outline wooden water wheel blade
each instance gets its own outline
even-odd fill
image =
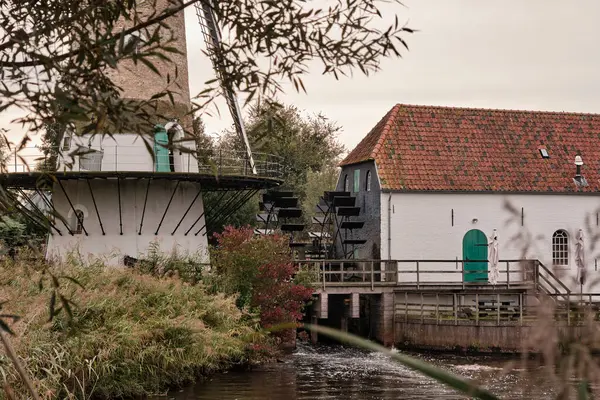
[[[298,218],[302,216],[302,210],[299,208],[283,208],[278,210],[278,214],[277,214],[279,218]]]
[[[341,229],[347,229],[351,230],[356,229],[362,229],[365,223],[364,221],[345,221],[340,224]]]
[[[342,206],[344,207],[337,207],[336,214],[339,216],[359,216],[360,214],[360,207],[348,207]]]
[[[304,230],[304,224],[283,224],[280,226],[280,230],[286,232],[298,232]]]

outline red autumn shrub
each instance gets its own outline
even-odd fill
[[[297,322],[302,318],[302,311],[305,303],[312,296],[312,289],[295,283],[293,278],[296,272],[288,244],[288,238],[281,235],[255,236],[251,227],[235,228],[229,226],[220,234],[214,234],[218,245],[213,249],[212,257],[215,270],[219,278],[217,283],[219,290],[232,294],[238,293],[238,306],[258,309],[260,316],[261,325],[265,328],[273,327],[281,324]],[[280,332],[276,335],[285,340],[292,333],[289,329],[286,333]]]

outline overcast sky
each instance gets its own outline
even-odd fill
[[[297,94],[291,87],[282,99],[308,112],[322,112],[344,128],[339,138],[350,150],[394,104],[399,103],[563,111],[600,112],[600,48],[597,44],[600,37],[600,0],[561,1],[557,0],[404,0],[405,6],[386,7],[386,16],[396,14],[419,32],[406,37],[410,47],[403,58],[384,61],[380,72],[368,78],[357,73],[354,77],[335,81],[333,77],[320,76],[321,67],[304,79],[309,94]],[[186,11],[190,82],[192,95],[200,92],[203,82],[213,77],[212,66],[202,53],[204,46],[193,8]],[[223,101],[221,117],[205,117],[208,132],[218,132],[232,124]],[[2,114],[0,121],[4,126],[10,116]]]
[[[340,139],[350,148],[357,144],[389,109],[396,103],[563,111],[600,112],[600,4],[598,0],[561,1],[557,0],[507,0],[499,1],[465,0],[404,0],[405,7],[395,6],[387,11],[397,14],[418,32],[407,37],[410,49],[401,59],[386,60],[378,74],[365,78],[358,73],[352,78],[339,81],[320,75],[320,67],[304,80],[309,94],[297,94],[291,88],[283,99],[309,112],[321,112],[344,127]],[[212,75],[210,64],[201,53],[203,45],[194,13],[189,10],[187,22],[191,94],[199,92],[204,81]],[[206,118],[208,132],[218,131],[230,125],[231,120],[225,111],[220,118]],[[225,110],[224,102],[220,107]]]

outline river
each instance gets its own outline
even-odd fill
[[[385,399],[462,399],[467,398],[446,387],[394,362],[382,354],[335,346],[313,346],[301,345],[296,352],[279,363],[264,366],[248,372],[234,372],[219,374],[200,384],[169,395],[168,399],[181,400],[219,399],[226,400],[254,400],[349,399],[374,400]],[[551,394],[543,383],[542,372],[530,371],[527,380],[536,382],[534,392],[524,393],[518,389],[524,386],[525,378],[518,369],[504,375],[503,369],[508,360],[495,357],[428,354],[411,354],[466,377],[484,382],[485,386],[504,399],[547,398]]]

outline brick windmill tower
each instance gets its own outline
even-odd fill
[[[62,140],[56,178],[47,180],[48,191],[41,191],[39,183],[45,178],[42,172],[27,171],[28,167],[16,165],[0,177],[0,183],[6,188],[15,189],[19,209],[30,219],[50,228],[46,258],[63,259],[73,250],[84,256],[102,257],[109,265],[122,265],[145,256],[152,246],[166,252],[176,251],[180,254],[197,254],[208,262],[207,224],[211,224],[203,204],[202,193],[218,190],[222,199],[210,215],[227,216],[258,191],[280,185],[280,169],[277,157],[265,155],[256,160],[249,148],[234,92],[229,87],[224,90],[240,139],[246,143],[246,152],[221,154],[204,165],[198,162],[194,140],[191,136],[190,97],[188,83],[184,14],[182,10],[165,20],[172,36],[169,46],[176,47],[180,54],[170,54],[171,63],[156,60],[155,65],[162,73],[160,77],[141,63],[123,62],[111,73],[113,80],[122,90],[122,97],[130,101],[143,102],[165,88],[174,92],[173,101],[160,102],[151,110],[154,114],[147,132],[111,132],[113,136],[87,135],[65,136]],[[204,1],[196,7],[214,65],[219,65],[214,49],[220,38],[210,3]],[[138,0],[139,17],[179,4],[179,0]],[[146,40],[145,31],[136,31],[125,37],[125,43],[134,47]],[[54,215],[44,213],[32,198],[34,193]],[[130,27],[124,22],[115,29],[121,31]]]

